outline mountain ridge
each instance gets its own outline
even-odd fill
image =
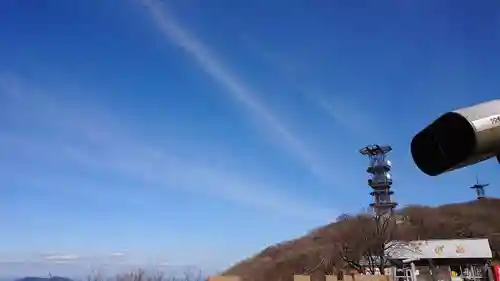
[[[25,276],[27,277],[17,278],[19,279],[14,279],[14,281],[73,281],[72,279],[65,277],[55,276],[47,277],[43,277]]]
[[[347,224],[359,228],[362,222],[354,220],[356,215],[340,215],[338,221],[315,229],[304,236],[299,238],[272,245],[251,257],[241,261],[221,273],[221,275],[235,275],[240,276],[247,280],[263,281],[270,280],[292,280],[293,274],[308,274],[312,276],[317,275],[331,274],[335,261],[325,262],[324,256],[338,252],[337,245],[343,230]],[[495,258],[500,259],[500,220],[494,216],[500,213],[500,198],[486,198],[480,200],[458,203],[447,204],[435,207],[416,205],[411,205],[396,211],[397,215],[405,219],[405,223],[399,227],[406,240],[448,239],[461,238],[488,238]],[[347,236],[357,236],[356,231],[351,231]]]

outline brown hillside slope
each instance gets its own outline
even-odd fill
[[[248,280],[265,281],[292,280],[293,274],[308,274],[314,277],[332,273],[332,264],[321,264],[322,257],[338,252],[334,245],[339,245],[335,242],[347,221],[343,221],[330,224],[315,230],[301,238],[271,246],[254,256],[238,263],[223,273],[223,275],[234,275],[241,276]],[[489,238],[492,249],[497,256],[500,254],[500,199],[490,199],[445,205],[438,207],[410,206],[398,211],[399,215],[406,217],[406,222],[402,226],[405,240],[485,237]]]

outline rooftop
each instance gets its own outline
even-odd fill
[[[372,156],[381,154],[385,154],[391,151],[392,149],[392,147],[388,145],[377,145],[373,144],[375,145],[369,145],[359,150],[359,152],[363,155],[370,155]]]
[[[408,259],[412,260],[425,259],[441,259],[464,258],[473,258],[488,259],[492,258],[492,254],[488,239],[440,239],[438,240],[419,240],[407,242],[399,241],[392,241],[388,243],[386,253],[390,257],[394,259]]]

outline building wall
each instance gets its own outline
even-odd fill
[[[431,274],[431,272],[428,266],[419,266],[415,268],[418,270],[417,280],[420,281],[451,281],[450,268],[450,267],[445,265],[441,265],[434,268],[432,272],[434,276],[434,280]]]
[[[482,259],[444,259],[440,260],[432,260],[434,280],[430,270],[431,267],[428,260],[422,260],[415,262],[415,268],[418,273],[416,276],[418,281],[479,281],[488,280],[489,275],[488,268],[488,260]],[[394,281],[411,281],[411,277],[406,276],[402,276],[401,272],[406,270],[407,276],[410,265],[406,263],[405,268],[399,269],[399,274],[392,274]],[[457,274],[456,278],[452,278],[451,273],[453,269]],[[393,272],[396,272],[396,268],[394,268]]]

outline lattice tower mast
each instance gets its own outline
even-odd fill
[[[389,152],[392,151],[392,147],[388,145],[370,145],[362,148],[359,152],[363,155],[368,156],[369,160],[369,164],[367,171],[370,176],[368,180],[368,184],[372,190],[370,194],[374,200],[370,205],[375,215],[380,216],[389,216],[393,214],[395,208],[398,204],[391,199],[391,197],[394,193],[391,188],[393,182],[390,172],[392,168],[392,164],[386,157]]]

